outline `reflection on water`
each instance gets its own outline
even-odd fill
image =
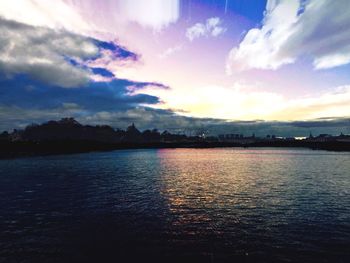
[[[349,219],[349,195],[350,177],[346,170],[350,168],[349,156],[344,154],[336,156],[323,152],[283,150],[219,150],[215,149],[203,150],[184,149],[180,150],[162,150],[158,151],[162,173],[162,182],[161,193],[166,198],[168,207],[172,220],[173,231],[188,238],[202,236],[208,239],[220,239],[219,245],[240,247],[236,243],[244,244],[241,250],[249,251],[250,242],[254,241],[253,247],[265,247],[268,241],[273,247],[286,246],[292,241],[286,237],[292,237],[299,241],[303,239],[311,242],[303,244],[303,249],[313,250],[319,239],[323,241],[336,230],[327,228],[332,224],[335,226],[345,224],[347,231],[345,237],[350,245],[349,234],[349,225],[344,219]],[[304,231],[311,233],[311,228],[313,232],[311,237],[303,237]],[[337,224],[337,217],[341,219]]]
[[[0,204],[2,208],[0,216],[4,236],[0,239],[0,258],[4,258],[6,262],[67,262],[68,258],[73,262],[100,261],[104,256],[126,261],[134,259],[160,258],[176,262],[184,260],[206,262],[238,261],[249,262],[293,261],[298,262],[305,261],[346,262],[350,257],[350,173],[350,155],[346,153],[335,153],[320,151],[284,149],[164,149],[160,150],[134,150],[61,156],[0,161]]]

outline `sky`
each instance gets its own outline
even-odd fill
[[[204,129],[212,133],[233,132],[304,136],[310,133],[350,133],[350,12],[348,0],[115,0],[0,0],[0,130],[22,128],[29,124],[65,117],[73,117],[83,123],[96,124],[109,124],[116,128],[124,128],[133,121],[142,129],[155,127],[169,130]]]

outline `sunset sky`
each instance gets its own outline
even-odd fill
[[[0,0],[0,129],[20,128],[30,123],[71,116],[84,123],[97,124],[109,124],[115,127],[125,128],[128,123],[134,122],[143,128],[156,127],[163,129],[185,128],[189,126],[206,127],[213,125],[252,132],[252,128],[246,129],[246,125],[252,125],[263,132],[275,131],[285,133],[286,128],[300,136],[316,129],[332,132],[350,132],[350,4],[348,0],[131,0]]]

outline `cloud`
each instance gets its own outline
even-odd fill
[[[300,55],[312,57],[315,69],[319,69],[330,68],[350,63],[350,13],[347,0],[340,0],[336,1],[328,0],[312,0],[308,1],[296,0],[269,0],[267,3],[264,17],[261,28],[254,28],[248,31],[238,47],[233,48],[229,54],[227,62],[227,72],[254,68],[263,69],[276,69],[286,64],[294,63]]]
[[[136,22],[142,26],[151,28],[155,30],[160,30],[165,27],[175,22],[179,19],[180,13],[180,0],[146,0],[148,1],[140,0],[134,0],[132,1],[118,1],[119,12],[118,12],[121,16],[125,15],[126,19],[132,22]]]
[[[179,51],[183,49],[183,45],[176,45],[178,46],[171,47],[167,49],[160,54],[159,53],[159,58],[161,59],[165,59],[170,56]]]
[[[172,132],[176,132],[183,131],[191,129],[198,129],[207,126],[220,123],[224,123],[224,121],[210,118],[193,118],[179,115],[170,110],[155,109],[147,107],[136,107],[136,108],[125,110],[127,111],[113,112],[99,112],[93,115],[87,117],[84,121],[87,123],[97,123],[101,124],[106,123],[115,127],[119,127],[123,128],[128,126],[130,123],[134,122],[139,128],[144,129],[156,128],[162,130],[167,130]]]
[[[43,27],[36,27],[0,18],[0,72],[9,78],[13,77],[20,74],[25,74],[34,79],[50,85],[66,88],[86,86],[91,79],[102,74],[103,69],[101,66],[99,70],[89,68],[94,68],[94,61],[99,60],[103,57],[106,64],[111,61],[134,61],[138,59],[137,55],[113,43],[104,42],[70,33],[63,30],[55,30]],[[109,56],[105,58],[107,52]]]
[[[213,125],[224,123],[225,121],[208,118],[193,118],[179,115],[169,110],[163,110],[140,106],[129,108],[120,109],[112,111],[89,111],[73,103],[65,103],[54,108],[50,108],[45,110],[23,108],[18,106],[10,106],[0,105],[0,132],[4,130],[10,130],[14,128],[23,128],[27,125],[33,123],[39,123],[47,121],[51,119],[58,119],[69,116],[75,118],[80,122],[84,124],[102,125],[106,124],[116,128],[125,128],[134,122],[141,130],[155,128],[162,130],[168,130],[172,132],[187,131],[190,129],[201,129]]]
[[[0,29],[1,33],[0,38],[0,71],[9,77],[19,74],[27,74],[34,78],[43,82],[63,87],[73,87],[86,85],[89,79],[90,72],[81,68],[72,65],[66,61],[65,57],[73,57],[81,59],[87,59],[92,58],[98,55],[98,48],[89,39],[62,31],[54,31],[50,29],[34,27],[11,21],[5,20],[0,18]]]
[[[152,105],[160,103],[159,97],[141,93],[142,88],[150,86],[156,86],[159,88],[166,88],[163,84],[145,82],[141,83],[128,80],[115,79],[110,82],[94,82],[90,83],[85,87],[77,89],[64,89],[54,86],[48,87],[40,82],[34,81],[24,76],[18,76],[14,79],[0,78],[0,105],[7,106],[13,106],[31,110],[35,109],[40,110],[45,110],[75,105],[75,108],[79,107],[85,111],[92,113],[100,111],[115,111],[129,109],[141,105]],[[136,94],[130,92],[128,87],[132,86],[140,91]]]
[[[0,131],[8,130],[9,131],[13,129],[21,129],[28,125],[32,123],[39,123],[54,119],[59,119],[65,116],[79,116],[79,111],[75,109],[71,109],[64,106],[52,109],[43,110],[37,109],[32,109],[22,108],[18,106],[6,106],[0,104]]]
[[[65,29],[77,33],[96,37],[97,32],[103,33],[118,32],[125,24],[132,23],[136,23],[143,27],[158,31],[177,21],[180,15],[180,0],[134,0],[130,1],[118,0],[106,0],[102,1],[90,0],[78,0],[74,1],[68,0],[56,0],[52,1],[42,0],[27,0],[7,1],[1,1],[0,16],[13,20],[35,26],[45,26],[54,29]]]
[[[346,118],[321,118],[309,121],[295,121],[290,123],[291,126],[303,128],[324,128],[331,127],[329,128],[341,127],[349,127],[350,122],[350,118]],[[350,129],[348,128],[348,132],[346,133],[350,133]]]
[[[208,19],[207,19],[205,23],[198,23],[186,29],[186,37],[191,41],[201,37],[216,37],[224,33],[227,29],[222,26],[221,27],[222,21],[219,17],[213,17]]]
[[[350,134],[349,123],[350,125],[350,117],[345,118],[334,118],[325,120],[321,119],[317,119],[306,121],[258,121],[241,122],[241,121],[221,123],[213,126],[209,126],[210,130],[218,134],[223,134],[228,133],[250,135],[254,134],[257,136],[264,137],[267,135],[274,135],[284,137],[307,137],[311,133],[314,135],[318,135],[324,133],[328,134],[339,135],[341,132],[345,134]]]
[[[8,20],[12,20],[34,26],[45,27],[53,29],[64,29],[76,32],[86,32],[93,29],[90,23],[82,18],[81,14],[71,7],[69,3],[72,1],[56,0],[52,1],[40,0],[19,0],[15,1],[1,0],[0,15]]]

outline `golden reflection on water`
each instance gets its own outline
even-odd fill
[[[242,202],[250,202],[249,206],[255,206],[253,199],[244,197],[244,192],[249,192],[247,188],[251,187],[255,183],[253,179],[259,172],[259,155],[252,156],[243,154],[240,155],[232,151],[225,150],[218,154],[218,149],[204,149],[200,150],[192,149],[181,149],[180,153],[176,150],[159,150],[158,155],[160,162],[162,174],[162,194],[167,201],[169,210],[177,219],[172,223],[176,225],[209,223],[215,219],[215,213],[222,212],[238,205]]]
[[[221,151],[217,149],[165,149],[158,151],[161,169],[162,195],[167,201],[169,211],[174,215],[176,219],[173,223],[174,225],[195,224],[208,224],[209,229],[215,227],[215,224],[226,223],[223,217],[228,216],[232,223],[238,223],[240,219],[239,215],[234,214],[241,209],[249,210],[262,205],[259,197],[271,189],[275,183],[281,183],[272,181],[270,176],[268,183],[261,175],[261,171],[269,172],[278,159],[283,157],[276,155],[265,155],[261,149],[258,154],[252,150],[222,149]]]

